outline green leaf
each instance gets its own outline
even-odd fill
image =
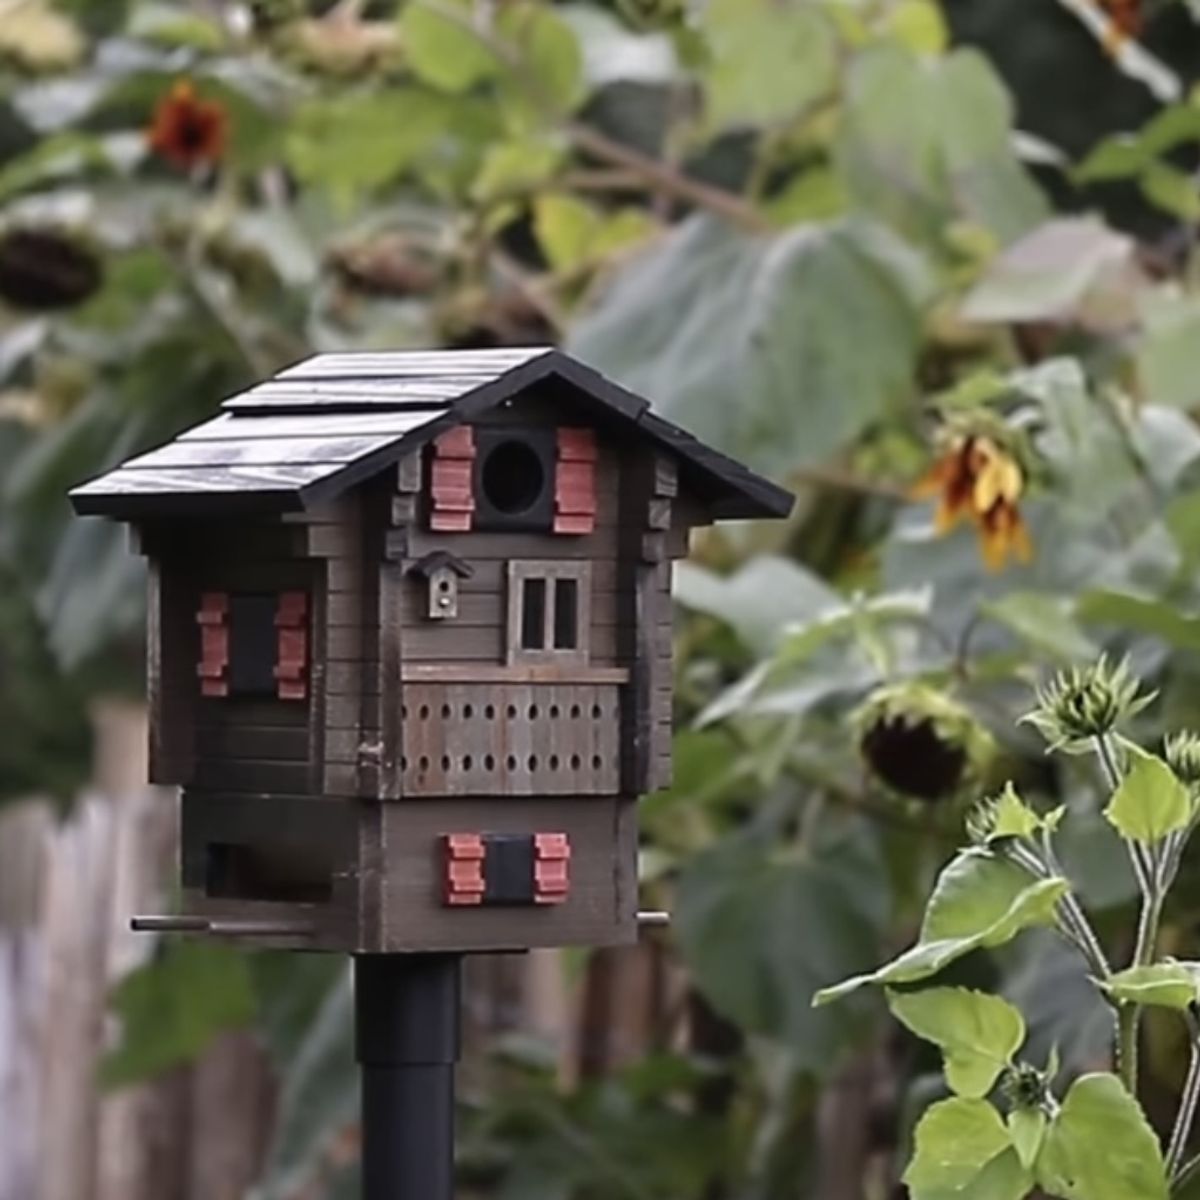
[[[1150,403],[1188,410],[1200,403],[1200,302],[1187,295],[1153,293],[1144,299],[1142,315],[1143,332],[1137,350],[1136,361],[1139,380]]]
[[[1119,592],[1098,589],[1082,593],[1079,598],[1076,611],[1081,621],[1112,625],[1160,638],[1170,646],[1195,651],[1200,650],[1200,617],[1183,613],[1176,605]]]
[[[556,142],[531,138],[497,143],[488,148],[478,175],[471,187],[471,197],[482,202],[493,202],[501,199],[521,196],[540,186],[553,176],[562,162],[563,148]]]
[[[685,864],[680,876],[674,916],[684,957],[703,993],[718,1010],[746,1030],[787,1043],[804,1069],[824,1069],[833,1061],[857,1028],[858,1014],[851,1008],[837,1012],[813,1012],[809,1000],[821,981],[861,969],[878,954],[879,935],[888,918],[889,901],[886,874],[872,830],[857,823],[828,827],[826,837],[804,857],[780,855],[765,838],[726,837]]]
[[[1019,1161],[1024,1168],[1032,1169],[1040,1152],[1048,1126],[1048,1119],[1045,1113],[1038,1109],[1016,1108],[1008,1114],[1007,1123],[1010,1136]]]
[[[551,267],[562,272],[601,261],[608,254],[645,237],[655,228],[652,218],[639,210],[627,209],[611,214],[606,214],[576,197],[565,193],[544,193],[534,199],[534,226],[539,244]]]
[[[1115,1001],[1164,1007],[1185,1011],[1198,999],[1197,977],[1192,968],[1185,964],[1174,962],[1165,962],[1123,970],[1106,979],[1096,981],[1098,986]]]
[[[715,617],[728,624],[748,647],[760,653],[767,653],[776,646],[787,628],[810,621],[844,605],[839,593],[818,576],[793,560],[770,555],[754,556],[730,576],[720,576],[697,564],[685,561],[677,564],[674,580],[674,599],[686,608]]]
[[[1105,816],[1122,836],[1149,845],[1156,844],[1173,832],[1186,828],[1193,814],[1193,802],[1186,787],[1162,759],[1130,746],[1130,768],[1104,812]]]
[[[981,612],[1005,626],[1039,653],[1063,662],[1094,661],[1100,654],[1100,647],[1086,635],[1071,614],[1072,599],[1043,593],[1017,590],[1008,592],[994,599],[985,601],[980,607]]]
[[[813,1004],[825,1005],[869,984],[891,984],[916,982],[933,976],[953,962],[978,949],[991,948],[1005,943],[1025,928],[1054,923],[1057,902],[1070,890],[1067,881],[1059,878],[1039,879],[987,851],[975,849],[960,854],[942,871],[929,902],[917,945],[871,974],[855,977],[816,993]]]
[[[1140,188],[1145,198],[1160,209],[1184,221],[1193,222],[1200,219],[1200,190],[1190,174],[1163,162],[1153,162],[1145,171],[1139,179]]]
[[[949,32],[941,8],[931,0],[901,0],[887,11],[886,26],[891,36],[904,46],[919,53],[935,55],[943,53],[949,42]]]
[[[1012,244],[993,261],[963,301],[962,314],[966,320],[984,323],[1004,323],[1077,320],[1092,328],[1127,327],[1135,318],[1135,290],[1132,285],[1136,246],[1132,239],[1112,230],[1096,217],[1064,217],[1045,222]]]
[[[953,1197],[975,1200],[1023,1200],[1032,1183],[1031,1174],[1021,1165],[1008,1131],[995,1108],[984,1100],[953,1098],[933,1105],[926,1111],[916,1129],[914,1153],[903,1177],[913,1200],[949,1200]]]
[[[925,264],[880,228],[854,224],[797,227],[774,237],[750,237],[711,217],[695,215],[630,263],[612,281],[598,306],[575,326],[569,349],[630,388],[652,397],[661,414],[681,423],[698,436],[764,470],[782,472],[825,459],[908,399],[921,335],[921,305],[929,293]]]
[[[1140,138],[1124,134],[1120,134],[1099,143],[1072,172],[1073,178],[1080,183],[1087,183],[1129,179],[1139,176],[1151,160],[1151,156]]]
[[[122,1023],[122,1041],[100,1064],[100,1081],[106,1086],[119,1086],[150,1078],[198,1056],[221,1031],[247,1024],[256,1012],[253,984],[245,956],[234,949],[204,941],[172,941],[165,944],[160,956],[126,976],[115,988],[111,1002]]]
[[[585,91],[583,58],[576,34],[554,11],[536,1],[531,3],[507,3],[500,9],[497,25],[499,35],[520,61],[518,66],[508,66],[506,73],[514,82],[514,95],[532,107],[536,117],[546,114],[565,115],[573,110],[583,98]]]
[[[1020,1012],[1000,997],[960,988],[936,988],[923,991],[904,993],[888,990],[887,998],[892,1014],[914,1034],[940,1047],[945,1057],[945,1072],[950,1089],[960,1096],[977,1099],[986,1096],[1025,1039],[1025,1025]]]
[[[1067,1094],[1061,1110],[1048,1131],[1037,1167],[1038,1185],[1066,1200],[1167,1200],[1168,1188],[1160,1144],[1136,1100],[1131,1096],[1117,1077],[1110,1074],[1091,1074],[1078,1079]]]
[[[463,92],[486,80],[494,78],[501,70],[500,60],[475,26],[471,0],[440,0],[435,4],[422,0],[409,0],[401,15],[401,30],[409,64],[418,76],[435,87],[451,92]]]
[[[798,4],[779,5],[771,0],[712,0],[703,10],[703,24],[711,46],[714,62],[708,74],[708,101],[712,118],[720,126],[757,125],[786,119],[831,90],[836,80],[837,44],[832,24],[817,6]]]
[[[996,234],[1006,242],[1028,231],[1048,214],[1047,205],[1014,151],[1012,140],[1013,106],[1003,84],[988,61],[975,50],[959,49],[940,59],[930,60],[893,43],[876,46],[857,54],[850,63],[838,149],[839,160],[857,206],[930,243],[940,242],[948,220],[966,218]]]
[[[1010,781],[1005,787],[997,801],[993,819],[991,838],[1004,838],[1008,837],[1027,838],[1038,832],[1043,826],[1043,820],[1022,801]]]

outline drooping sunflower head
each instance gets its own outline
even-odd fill
[[[937,458],[912,489],[914,498],[937,498],[934,526],[939,534],[947,533],[964,520],[975,525],[985,563],[991,570],[1002,570],[1011,558],[1027,563],[1032,558],[1032,543],[1018,505],[1027,486],[1026,451],[1019,435],[990,413],[974,412],[946,422],[937,438]]]
[[[229,129],[229,115],[221,101],[200,97],[189,80],[178,80],[158,103],[146,136],[151,149],[176,167],[185,170],[218,163],[226,151]]]
[[[939,691],[917,682],[880,687],[858,709],[854,718],[860,750],[872,774],[896,794],[927,802],[936,802],[959,794],[967,784],[977,778],[993,755],[992,739],[965,707]]]

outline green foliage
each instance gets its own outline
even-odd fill
[[[158,957],[125,977],[113,992],[112,1005],[122,1022],[122,1040],[101,1063],[100,1077],[105,1086],[118,1086],[150,1076],[193,1059],[222,1031],[248,1024],[255,1012],[255,998],[249,967],[244,956],[227,947],[196,941],[183,941],[167,945]]]
[[[818,986],[868,971],[885,947],[918,943],[880,973],[913,1025],[942,1035],[954,1080],[976,1093],[998,1061],[1001,1089],[1032,1089],[1034,1107],[963,1095],[916,1126],[913,1194],[1013,1196],[1051,1161],[1082,1197],[1096,1184],[1082,1150],[1092,1124],[1142,1172],[1125,1189],[1158,1187],[1132,1114],[1067,1099],[1028,1065],[1061,1046],[1065,1080],[1102,1061],[1113,1013],[1180,1004],[1197,946],[1179,786],[1195,787],[1177,747],[1134,771],[1117,804],[1091,758],[1100,727],[1117,766],[1142,762],[1119,738],[1155,747],[1176,726],[1200,727],[1194,682],[1200,641],[1196,189],[1182,171],[1200,141],[1194,98],[1155,104],[1144,129],[1111,130],[1079,166],[1044,134],[1085,114],[1048,112],[1046,81],[1018,96],[1030,45],[1058,64],[1061,37],[1083,37],[1053,4],[1000,21],[1021,44],[990,62],[976,4],[633,0],[603,7],[533,0],[374,0],[366,6],[269,0],[238,6],[21,0],[0,18],[0,667],[0,795],[70,791],[87,772],[87,703],[140,677],[143,575],[119,531],[68,518],[69,485],[208,416],[220,398],[313,350],[562,341],[695,432],[797,488],[796,516],[781,528],[705,530],[677,577],[675,786],[642,803],[644,901],[676,916],[665,977],[686,976],[733,1028],[727,1059],[706,1048],[565,1088],[540,1061],[504,1049],[465,1100],[469,1194],[568,1200],[817,1195],[827,1172],[815,1128],[847,1093],[824,1086],[855,1054],[880,1054],[882,1005],[809,1009]],[[304,960],[254,961],[252,1010],[278,1062],[280,1109],[263,1195],[352,1195],[355,1095],[344,973]],[[214,960],[212,987],[169,953],[155,980],[171,1004],[129,1009],[125,1079],[193,1055],[247,995],[237,959]],[[1180,888],[1158,923],[1180,964],[1146,959],[1106,976],[1078,921],[1083,903],[1102,911],[1096,939],[1109,946],[1150,865]],[[226,114],[222,153],[181,169],[147,143],[156,109],[185,76]],[[1047,733],[1081,753],[1047,770],[1040,741],[1014,722],[1045,663],[1074,668],[1104,655],[1136,664],[1147,694],[1123,698],[1114,678],[1068,677]],[[914,1014],[925,983],[958,996],[1000,991],[1023,1011],[1030,1045],[1010,1051],[1013,1023],[929,1022]],[[870,1189],[897,1187],[911,1112],[925,1102],[922,1062],[895,1056],[890,1148],[873,1145]],[[914,793],[892,785],[965,742],[989,748],[960,787]],[[1011,775],[1020,786],[971,811],[973,846],[942,868],[929,915],[920,904],[957,833],[966,791]],[[1030,534],[1032,561],[988,570],[979,535],[1015,514]],[[1012,452],[1016,476],[951,478],[971,435]],[[30,232],[68,242],[84,283],[11,253]],[[1116,90],[1107,78],[1087,87],[1089,139]],[[1161,1097],[1175,1084],[1172,1054],[1145,1061]],[[870,715],[888,732],[886,772],[863,726]],[[976,1156],[938,1147],[943,1120]]]
[[[1106,1200],[1134,1196],[1166,1198],[1180,1190],[1195,1167],[1181,1162],[1199,1101],[1200,1038],[1196,1026],[1197,978],[1195,964],[1155,959],[1166,895],[1176,880],[1184,847],[1196,824],[1194,797],[1164,761],[1124,742],[1124,768],[1114,755],[1112,730],[1118,720],[1140,704],[1135,680],[1102,662],[1092,668],[1064,673],[1042,691],[1032,720],[1057,740],[1057,749],[1077,754],[1084,733],[1108,779],[1112,795],[1104,814],[1128,851],[1138,882],[1142,910],[1130,966],[1114,972],[1090,921],[1060,873],[1053,837],[1069,816],[1063,809],[1040,819],[1009,784],[1000,799],[984,803],[968,821],[973,839],[988,846],[984,862],[1059,886],[1043,916],[1079,951],[1091,972],[1091,982],[1117,1011],[1117,1053],[1120,1075],[1096,1072],[1073,1080],[1060,1104],[1053,1091],[1058,1069],[1057,1050],[1045,1072],[1016,1058],[1027,1036],[1024,1016],[1010,1002],[987,993],[943,986],[887,994],[892,1014],[918,1036],[942,1049],[947,1084],[957,1096],[929,1107],[919,1122],[905,1179],[915,1197],[934,1198],[954,1194],[1025,1197],[1034,1185],[1061,1200]],[[943,874],[928,903],[920,943],[908,954],[874,973],[816,993],[815,1004],[837,999],[867,982],[918,982],[939,972],[948,963],[931,954],[936,935],[979,925],[1000,908],[978,866],[973,876],[960,874],[953,889],[946,882],[962,855]],[[1183,1013],[1192,1045],[1192,1063],[1165,1154],[1137,1099],[1139,1017],[1147,1005]],[[1008,1119],[989,1098],[999,1081]],[[1179,759],[1181,738],[1170,740]]]

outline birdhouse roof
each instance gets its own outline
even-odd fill
[[[641,436],[677,457],[684,481],[721,518],[784,516],[792,508],[792,495],[652,412],[648,402],[558,349],[542,347],[519,349],[334,353],[317,355],[224,402],[219,416],[71,491],[76,512],[129,519],[221,511],[298,511],[327,502],[388,466],[451,427],[481,415],[544,380],[566,384],[554,393],[563,405],[627,435]]]

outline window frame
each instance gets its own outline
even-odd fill
[[[537,664],[557,664],[567,666],[586,666],[590,658],[591,564],[589,560],[510,560],[507,565],[507,624],[506,665]],[[543,645],[538,648],[525,648],[522,644],[525,584],[530,580],[541,580],[546,584],[543,611]],[[559,648],[554,645],[556,627],[557,583],[561,580],[570,580],[576,584],[576,610],[575,647]]]

